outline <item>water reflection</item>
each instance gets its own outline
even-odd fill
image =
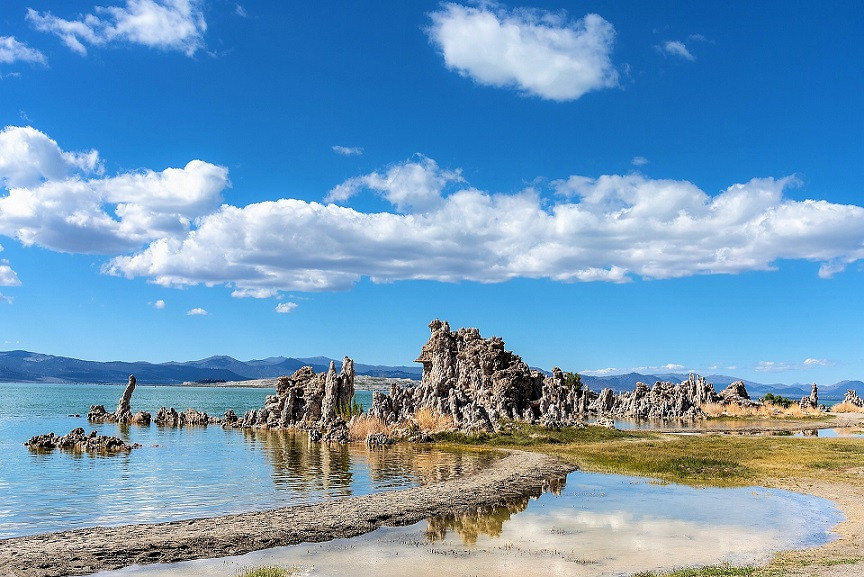
[[[158,566],[132,567],[100,576],[138,575],[142,577],[195,577],[236,573],[240,568],[266,565],[298,566],[304,576],[349,575],[353,577],[384,577],[458,575],[506,577],[539,576],[598,577],[720,563],[747,564],[765,560],[776,550],[820,545],[830,539],[828,530],[842,518],[831,502],[801,494],[762,488],[728,489],[701,489],[671,484],[656,484],[640,478],[574,472],[567,477],[567,486],[556,484],[557,495],[548,492],[535,499],[527,497],[504,506],[478,510],[468,514],[439,517],[407,527],[386,527],[356,538],[275,548],[242,556]]]
[[[504,523],[515,514],[523,511],[528,507],[529,497],[524,497],[502,506],[482,507],[470,512],[460,514],[435,517],[427,519],[427,528],[423,536],[430,542],[445,542],[448,532],[452,531],[460,535],[463,544],[470,545],[476,545],[478,536],[483,535],[494,537],[500,536]]]
[[[293,431],[242,429],[243,440],[250,449],[263,452],[271,465],[273,482],[277,489],[287,489],[301,494],[322,493],[331,496],[353,495],[359,487],[370,487],[377,491],[438,482],[473,473],[488,466],[492,460],[500,458],[500,454],[490,451],[468,451],[444,450],[424,445],[399,444],[387,447],[369,448],[360,444],[343,445],[312,442],[306,433]]]

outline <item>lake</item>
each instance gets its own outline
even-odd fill
[[[166,521],[266,509],[413,486],[462,474],[495,459],[492,453],[475,454],[400,445],[383,450],[353,444],[345,446],[310,443],[304,433],[223,429],[218,426],[175,428],[124,426],[111,423],[90,425],[85,418],[91,404],[102,404],[113,411],[124,386],[2,383],[0,393],[0,538],[93,526]],[[239,414],[262,405],[270,389],[200,387],[138,386],[132,398],[132,411],[146,410],[154,414],[160,406],[173,406],[179,410],[193,407],[218,416],[231,407]],[[58,451],[37,454],[22,445],[33,435],[48,433],[65,434],[77,426],[143,445],[127,454],[107,455],[77,454]],[[371,393],[358,391],[360,402],[371,400]]]
[[[571,473],[561,491],[470,514],[435,518],[407,527],[382,528],[358,537],[313,544],[308,543],[260,551],[241,556],[153,566],[138,566],[96,574],[101,577],[202,577],[214,575],[235,575],[243,568],[270,565],[299,568],[304,576],[400,577],[407,576],[470,575],[480,577],[568,576],[573,577],[628,575],[640,571],[722,563],[745,564],[766,561],[778,550],[819,545],[830,539],[829,530],[843,518],[831,502],[815,497],[766,488],[696,488],[625,476],[578,472]]]
[[[470,453],[404,445],[372,451],[361,445],[332,446],[310,443],[304,433],[228,430],[217,427],[160,428],[86,423],[86,413],[92,403],[114,408],[124,386],[40,384],[0,384],[0,538],[91,526],[164,521],[264,509],[406,487],[450,478],[488,465],[494,453]],[[633,477],[573,472],[559,491],[458,517],[433,518],[409,527],[380,529],[356,538],[258,551],[245,556],[161,566],[132,567],[102,575],[183,576],[234,574],[242,567],[267,564],[301,567],[304,575],[348,574],[373,577],[450,574],[475,575],[618,575],[642,570],[724,562],[749,563],[764,560],[777,550],[819,545],[831,539],[830,529],[843,518],[831,502],[811,496],[764,488],[694,488]],[[239,414],[262,405],[270,389],[138,386],[132,400],[132,409],[155,413],[160,406],[193,407],[218,416],[231,407]],[[52,431],[62,435],[78,425],[144,445],[128,454],[104,456],[32,452],[22,445],[31,436]],[[370,402],[370,393],[359,392],[361,402]]]

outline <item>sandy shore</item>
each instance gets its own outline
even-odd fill
[[[395,526],[412,524],[431,516],[466,512],[531,494],[539,495],[545,486],[566,476],[575,467],[557,458],[537,453],[512,452],[479,473],[449,481],[398,491],[332,500],[317,504],[283,508],[269,511],[166,523],[85,529],[0,540],[0,575],[12,577],[47,577],[85,574],[119,568],[134,564],[170,563],[186,560],[237,555],[267,548],[304,542],[317,542],[363,534],[384,525]]]

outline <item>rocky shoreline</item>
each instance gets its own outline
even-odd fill
[[[558,458],[537,453],[510,451],[507,455],[475,474],[451,480],[398,491],[329,500],[318,504],[294,506],[274,510],[166,523],[134,525],[106,528],[100,527],[0,540],[0,577],[55,577],[86,574],[125,567],[134,564],[172,563],[187,560],[238,555],[262,549],[305,542],[318,542],[363,534],[382,526],[396,526],[412,524],[430,517],[471,512],[478,508],[506,504],[512,500],[539,494],[547,488],[559,486],[574,466]]]

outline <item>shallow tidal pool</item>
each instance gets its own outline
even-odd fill
[[[242,569],[267,565],[299,568],[301,575],[317,576],[396,577],[407,575],[538,576],[625,575],[640,571],[722,563],[745,564],[766,561],[775,551],[820,545],[832,539],[831,528],[843,519],[832,502],[812,496],[765,488],[696,488],[633,477],[575,472],[555,492],[466,515],[433,518],[408,527],[382,528],[362,536],[315,544],[303,544],[260,551],[241,556],[144,567],[135,566],[98,576],[184,577],[238,574]]]

